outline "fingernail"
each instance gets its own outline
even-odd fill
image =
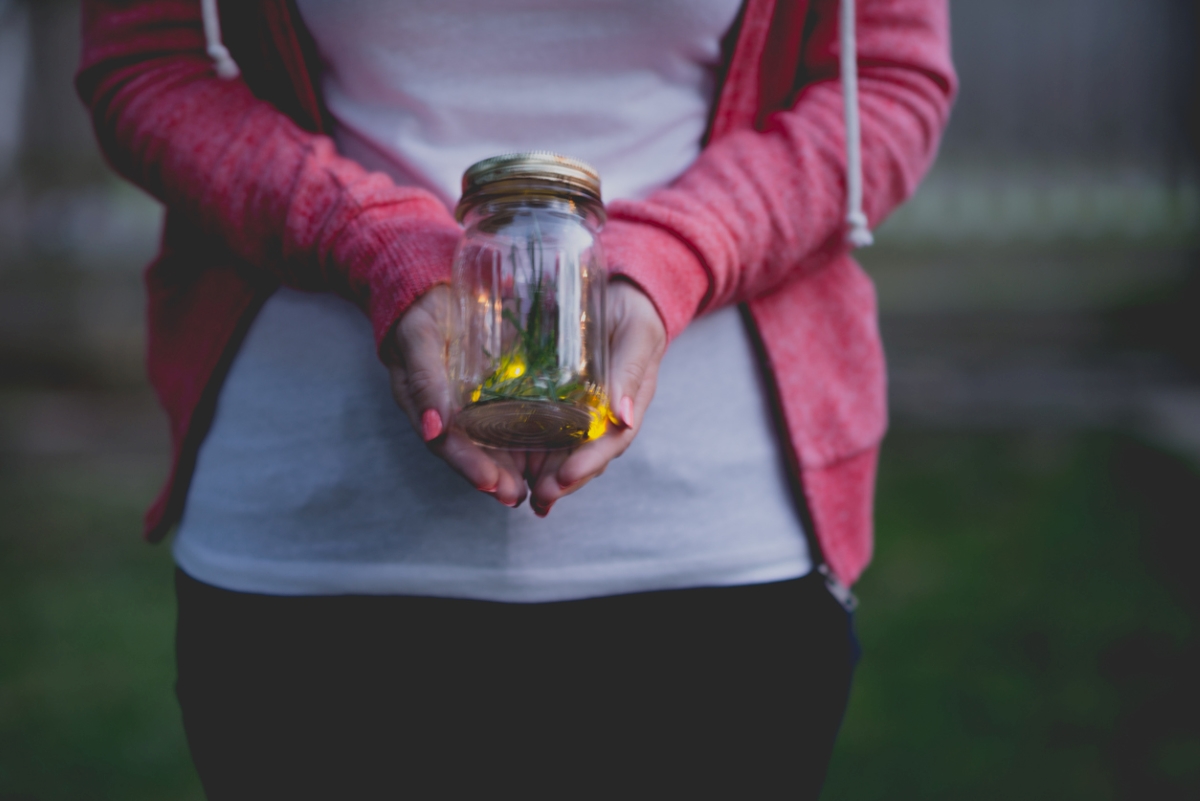
[[[628,396],[626,396],[620,401],[619,412],[622,423],[627,427],[632,428],[634,424],[633,417],[633,400]]]
[[[425,442],[431,441],[439,436],[443,430],[443,425],[442,420],[438,412],[433,409],[427,409],[422,416],[422,431]]]
[[[547,505],[543,506],[532,501],[531,502],[531,508],[539,518],[545,518],[554,506],[554,502],[552,502]]]
[[[498,497],[498,482],[497,485],[491,488],[478,488],[481,492],[492,495],[498,502],[510,508],[516,508],[520,503],[520,501],[506,501]]]

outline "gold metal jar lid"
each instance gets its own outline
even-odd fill
[[[551,194],[601,203],[600,177],[596,169],[582,161],[546,151],[531,151],[491,157],[475,163],[464,172],[462,180],[462,196],[456,208],[456,218],[461,222],[467,211],[485,197],[513,192],[518,194],[540,189]]]

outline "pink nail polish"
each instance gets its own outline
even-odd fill
[[[428,442],[438,437],[443,432],[443,425],[442,420],[438,412],[433,409],[427,409],[422,416],[422,432],[424,440]]]
[[[633,402],[631,398],[627,396],[620,401],[620,416],[623,423],[626,427],[632,428],[634,424],[633,417]]]

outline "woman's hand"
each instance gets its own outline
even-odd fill
[[[452,395],[446,368],[446,355],[449,329],[450,291],[446,285],[438,285],[417,299],[408,309],[392,331],[385,357],[390,372],[393,395],[431,451],[439,456],[480,491],[494,495],[501,503],[511,507],[519,505],[526,497],[524,454],[484,450],[470,441],[460,432],[447,427],[446,422],[450,419]]]
[[[610,333],[611,364],[610,399],[621,424],[599,439],[586,443],[574,451],[531,454],[527,457],[526,476],[531,493],[531,506],[539,516],[545,516],[558,499],[577,490],[604,471],[611,460],[619,456],[629,447],[637,433],[655,391],[658,371],[667,343],[666,330],[654,305],[638,286],[617,278],[608,287],[608,329]]]

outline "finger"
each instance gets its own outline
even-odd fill
[[[497,461],[523,480],[527,474],[528,453],[524,451],[494,451]]]
[[[646,296],[631,286],[618,282],[611,287],[616,300],[613,330],[610,344],[612,372],[610,388],[614,411],[623,426],[636,430],[652,398],[658,370],[666,344],[665,332],[657,312]]]
[[[426,442],[438,437],[445,431],[451,408],[451,391],[446,365],[446,352],[448,337],[447,320],[449,297],[447,289],[439,286],[432,289],[413,303],[395,327],[392,344],[399,363],[391,368],[393,392],[418,432]]]
[[[633,337],[624,337],[614,343],[612,392],[615,414],[623,427],[637,430],[653,396],[656,383],[658,359],[654,349]]]
[[[524,501],[528,494],[525,472],[526,454],[522,451],[484,451],[493,459],[501,471],[501,481],[496,494],[497,499],[502,503],[511,507],[517,507]]]
[[[408,417],[414,428],[421,437],[427,443],[435,439],[445,431],[445,420],[448,415],[442,403],[431,407],[421,399],[414,397],[410,387],[408,374],[401,366],[391,366],[390,371],[390,379],[393,396],[398,404]]]
[[[422,330],[405,339],[403,352],[404,366],[404,390],[412,410],[413,421],[425,441],[430,441],[441,435],[449,418],[451,394],[444,360],[445,344],[440,332]]]
[[[555,501],[564,495],[555,478],[559,469],[568,456],[568,452],[559,451],[531,454],[526,476],[530,491],[530,502],[532,510],[540,517],[546,517]]]
[[[540,472],[530,480],[530,507],[541,516],[545,516],[558,500],[579,490],[592,480],[602,474],[613,459],[621,455],[633,441],[634,433],[632,429],[625,428],[588,443],[571,452],[562,452],[547,458]]]
[[[443,437],[430,443],[430,449],[460,474],[478,490],[494,496],[502,505],[517,507],[527,496],[526,483],[524,479],[522,465],[516,463],[511,455],[500,451],[488,451],[472,442],[460,432],[452,429]]]
[[[540,475],[549,453],[541,451],[531,451],[526,454],[525,476],[531,487],[532,487]]]

